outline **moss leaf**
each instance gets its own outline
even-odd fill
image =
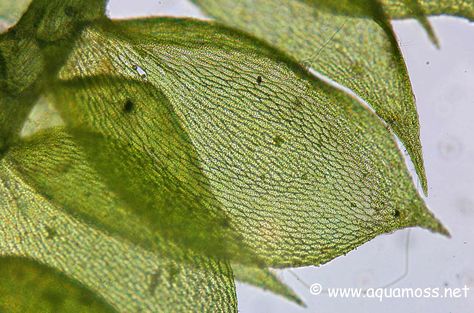
[[[230,218],[230,225],[243,235],[244,243],[269,265],[277,267],[321,264],[349,251],[380,234],[411,226],[419,226],[446,233],[443,227],[429,212],[414,187],[399,151],[390,133],[375,115],[345,94],[316,79],[286,56],[251,37],[212,23],[189,20],[160,18],[97,24],[85,30],[59,75],[61,82],[54,90],[66,122],[76,127],[76,121],[67,118],[68,114],[86,109],[94,112],[98,126],[103,112],[92,99],[101,89],[91,85],[83,91],[74,89],[78,80],[85,86],[101,77],[110,76],[149,84],[155,88],[154,94],[162,94],[169,100],[173,115],[195,151],[203,174],[209,182],[210,190]],[[103,101],[106,106],[122,107],[125,99],[134,97],[125,83],[114,94],[115,101]],[[135,124],[131,123],[129,127],[131,134]]]
[[[111,193],[89,165],[71,138],[61,128],[41,132],[12,148],[0,162],[0,255],[15,255],[36,260],[80,283],[112,305],[118,312],[188,312],[196,310],[203,312],[236,312],[236,302],[232,271],[228,265],[179,247],[159,236],[155,236],[153,249],[144,249],[117,236],[107,228],[98,226],[85,218],[90,205],[94,204],[94,210],[110,215],[109,220],[115,218],[114,225],[121,227],[132,227],[137,232],[143,231],[142,238],[149,234],[122,209],[121,200]],[[60,166],[70,166],[70,176],[82,174],[81,178],[64,182],[62,186],[69,188],[67,193],[62,190],[65,205],[73,205],[77,201],[84,205],[83,211],[71,211],[66,207],[59,206],[46,195],[36,190],[27,174],[33,167],[40,178],[50,175],[50,192],[60,185],[57,181],[68,177],[63,175],[65,169],[58,171]],[[49,149],[49,158],[45,158],[44,152]],[[20,155],[26,158],[18,162]],[[21,301],[20,297],[10,301]]]
[[[413,93],[405,64],[390,23],[390,18],[384,6],[378,0],[364,1],[286,0],[268,1],[194,0],[203,10],[226,24],[246,31],[284,51],[306,66],[310,67],[341,85],[350,89],[369,104],[380,118],[384,120],[405,146],[414,164],[424,191],[427,192],[426,176],[423,163],[418,117]]]
[[[304,302],[283,282],[277,277],[277,275],[270,270],[266,268],[261,268],[253,266],[248,266],[240,264],[232,264],[232,269],[236,280],[241,282],[255,286],[274,293],[283,297],[301,306],[305,307]]]
[[[14,257],[0,257],[0,274],[2,278],[0,282],[0,308],[2,312],[17,313],[25,312],[27,313],[42,312],[46,313],[53,312],[69,312],[73,313],[78,312],[117,312],[86,288],[77,282],[52,268],[28,258]]]

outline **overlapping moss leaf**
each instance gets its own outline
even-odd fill
[[[377,115],[381,117],[402,141],[412,159],[425,193],[427,189],[426,177],[423,164],[419,125],[415,102],[407,71],[387,14],[379,1],[336,1],[314,0],[307,1],[295,0],[260,1],[244,0],[235,1],[225,0],[195,0],[204,10],[224,23],[251,33],[284,51],[300,62],[353,91],[372,106]]]
[[[418,4],[426,15],[449,15],[463,17],[474,21],[474,3],[470,0],[417,0]],[[405,18],[413,18],[413,14],[407,6],[403,5],[404,0],[381,0],[386,8],[389,15],[394,19]]]
[[[91,312],[110,313],[116,311],[101,299],[83,286],[57,271],[44,265],[27,258],[11,257],[0,257],[0,275],[2,278],[0,282],[0,308],[1,312],[17,313],[33,313],[40,312],[44,313],[63,312],[68,312],[72,313],[79,312]]]
[[[64,1],[36,0],[29,4],[28,9],[15,26],[7,32],[0,34],[0,153],[17,140],[24,121],[39,97],[49,78],[55,77],[57,70],[65,60],[70,50],[70,46],[85,24],[96,19],[104,18],[106,0],[68,0]],[[8,0],[5,5],[13,5]]]
[[[64,208],[42,196],[23,178],[25,172],[34,167],[40,177],[50,175],[52,181],[63,178],[57,168],[72,162],[71,171],[76,171],[80,168],[84,177],[64,184],[63,196],[70,201],[65,203],[83,203],[86,208],[93,203],[95,210],[123,220],[116,220],[114,224],[123,227],[135,221],[121,211],[121,200],[107,190],[100,177],[96,176],[70,137],[61,130],[48,130],[11,149],[0,164],[0,255],[13,255],[31,258],[49,266],[79,282],[104,299],[120,312],[188,312],[196,310],[203,312],[236,312],[235,293],[232,272],[227,265],[181,248],[161,238],[155,238],[153,253],[95,228],[91,223],[83,222],[82,211],[72,215]],[[136,232],[143,231],[138,224],[134,224]],[[43,156],[47,149],[50,153],[49,158]]]
[[[79,112],[94,103],[93,98],[100,94],[106,106],[123,105],[123,100],[131,96],[126,84],[110,100],[100,88],[91,85],[83,91],[74,91],[75,82],[91,83],[98,77],[109,77],[107,83],[113,85],[116,78],[135,80],[153,86],[156,94],[162,93],[171,102],[172,113],[188,137],[199,159],[202,171],[208,180],[212,192],[230,219],[230,224],[244,236],[244,241],[270,266],[294,266],[324,263],[354,248],[379,234],[410,226],[421,226],[442,232],[446,232],[427,210],[413,186],[397,147],[388,130],[372,113],[341,92],[314,78],[290,59],[252,38],[212,23],[164,18],[106,23],[86,29],[58,76],[63,82],[54,88],[62,112]],[[67,123],[75,125],[71,118]]]
[[[111,23],[104,19],[104,0],[78,0],[56,1],[36,0],[13,30],[0,36],[0,123],[0,155],[5,156],[0,165],[0,219],[8,223],[0,223],[0,253],[31,257],[61,272],[94,291],[120,311],[187,312],[230,312],[236,310],[235,292],[227,263],[210,259],[208,255],[237,260],[249,257],[248,246],[268,265],[291,266],[323,263],[354,248],[377,235],[412,225],[447,233],[426,208],[412,184],[390,133],[376,117],[347,96],[317,80],[286,56],[251,37],[214,24],[188,20],[154,19]],[[299,59],[309,55],[310,66],[327,68],[327,75],[351,88],[371,104],[407,146],[425,188],[417,116],[405,67],[387,17],[376,12],[383,4],[354,3],[363,15],[351,18],[327,5],[325,12],[315,10],[314,2],[282,2],[279,22],[249,20],[246,1],[225,4],[241,6],[235,26],[245,22],[256,35],[263,24],[263,38]],[[49,131],[14,145],[27,115],[41,92],[52,94],[73,137],[61,130]],[[297,302],[298,298],[265,269],[234,263],[237,279],[269,289]],[[424,15],[428,1],[403,1],[403,5],[431,31]],[[314,14],[328,25],[313,28]],[[277,33],[289,20],[291,27],[281,34]],[[350,64],[348,73],[335,64]],[[263,1],[251,10],[266,9]],[[353,71],[358,75],[336,78]],[[371,54],[378,47],[381,55]],[[61,67],[58,83],[55,76]]]
[[[209,185],[200,169],[195,151],[187,136],[179,125],[166,98],[145,82],[137,82],[103,78],[71,82],[69,88],[63,89],[65,93],[58,92],[58,103],[64,103],[63,116],[66,122],[75,129],[71,131],[77,142],[81,144],[89,158],[90,162],[103,177],[108,187],[119,195],[126,205],[121,206],[153,233],[158,233],[163,237],[207,255],[228,259],[233,259],[237,262],[256,262],[250,252],[246,251],[238,233],[231,228],[228,218],[220,208],[219,204],[209,189]],[[37,143],[44,146],[44,155],[32,155],[28,161],[30,166],[27,176],[38,185],[38,190],[47,192],[50,198],[65,205],[73,211],[85,209],[83,202],[72,203],[64,198],[65,182],[80,180],[82,168],[70,173],[67,164],[50,169],[49,173],[56,173],[62,177],[52,182],[49,175],[38,175],[34,165],[40,166],[49,156],[49,147],[43,144]],[[121,233],[135,241],[142,242],[136,236],[137,229],[112,224],[117,217],[107,214],[108,221],[104,221],[104,213],[93,208],[93,200],[87,214],[87,218],[114,228],[115,232]],[[19,162],[26,157],[18,156]]]

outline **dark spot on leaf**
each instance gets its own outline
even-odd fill
[[[45,231],[46,229],[47,234],[46,238],[49,239],[54,239],[58,234],[55,228],[49,227],[50,226],[45,226]]]
[[[400,211],[397,209],[395,209],[393,213],[393,217],[395,218],[399,218],[400,216]]]
[[[132,112],[134,108],[134,104],[131,100],[127,100],[124,105],[123,110],[126,113],[130,113]]]
[[[296,98],[294,102],[294,105],[297,107],[301,107],[302,105],[302,103],[300,99]]]
[[[154,295],[159,282],[160,276],[161,278],[161,273],[159,272],[155,272],[150,275],[150,284],[148,290],[150,294],[151,295],[153,296]]]
[[[72,18],[73,17],[77,16],[78,12],[77,9],[72,6],[69,5],[65,7],[64,12],[66,15],[67,16]]]
[[[350,203],[352,204],[350,204],[352,208],[355,208],[356,206],[357,205],[353,202]]]
[[[275,136],[273,139],[273,144],[278,147],[281,147],[284,142],[284,140],[279,136]]]
[[[258,85],[262,85],[261,84],[263,80],[261,76],[259,76],[258,75],[257,80]]]
[[[229,223],[228,219],[224,218],[223,220],[222,218],[221,225],[223,228],[228,228],[230,227],[230,223]]]

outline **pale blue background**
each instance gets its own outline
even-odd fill
[[[441,42],[442,50],[436,50],[429,42],[425,34],[416,22],[410,21],[396,22],[395,26],[409,70],[417,100],[420,117],[422,143],[430,189],[427,201],[429,206],[451,231],[452,238],[448,239],[419,229],[412,230],[408,253],[408,275],[392,287],[460,287],[467,285],[472,288],[467,299],[387,299],[381,302],[375,299],[331,299],[324,295],[312,296],[306,287],[287,271],[278,271],[281,278],[291,286],[308,304],[308,308],[303,309],[277,296],[243,284],[238,284],[239,309],[241,313],[292,312],[390,312],[474,313],[474,102],[474,25],[462,19],[442,17],[431,19]],[[404,272],[406,230],[389,235],[381,236],[343,257],[338,258],[319,268],[311,267],[294,270],[307,284],[318,282],[327,287],[378,287],[390,282]],[[205,17],[195,6],[184,0],[112,0],[109,6],[109,14],[113,17],[124,17],[154,15],[167,15]]]

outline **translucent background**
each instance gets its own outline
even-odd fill
[[[243,313],[264,312],[387,312],[473,313],[474,309],[474,111],[474,24],[458,18],[439,17],[430,19],[441,42],[441,49],[437,50],[430,44],[425,33],[415,21],[395,22],[395,27],[409,70],[417,100],[421,126],[421,136],[429,186],[428,205],[450,230],[453,238],[449,239],[418,229],[411,229],[408,247],[406,243],[408,230],[399,231],[393,234],[380,236],[347,255],[336,259],[320,267],[309,267],[292,270],[303,282],[299,281],[289,270],[278,271],[279,276],[300,295],[308,305],[305,310],[277,296],[244,284],[238,284],[239,311]],[[326,287],[357,287],[364,288],[384,286],[405,273],[406,265],[408,270],[403,278],[391,287],[436,288],[467,286],[471,288],[467,298],[453,299],[386,299],[381,302],[376,299],[333,299],[326,295],[312,296],[306,286],[317,282]],[[112,0],[109,6],[109,15],[113,17],[125,17],[155,15],[167,15],[204,17],[197,7],[184,0]]]

